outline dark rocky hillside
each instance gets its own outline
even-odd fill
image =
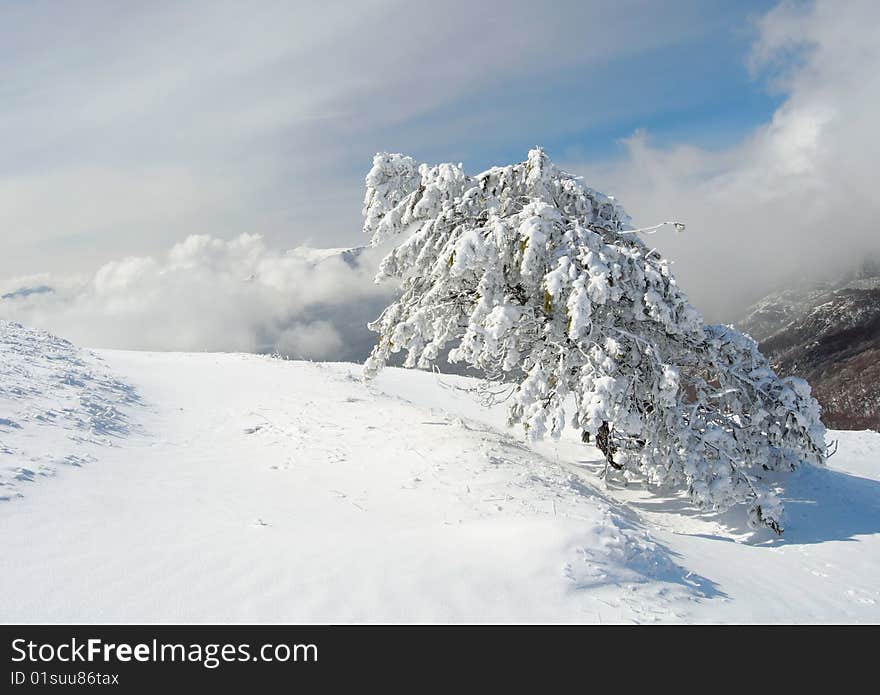
[[[801,290],[790,290],[770,295],[754,305],[738,326],[754,337],[780,374],[801,376],[810,382],[823,408],[823,420],[827,426],[839,429],[880,429],[880,276],[873,264],[866,264],[862,272],[833,284]]]

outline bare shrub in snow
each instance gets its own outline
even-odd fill
[[[558,437],[568,421],[602,449],[609,464],[628,478],[639,478],[651,485],[682,486],[700,506],[721,511],[743,501],[749,505],[751,524],[781,531],[782,508],[767,473],[794,469],[800,462],[824,462],[824,427],[806,381],[778,378],[752,339],[730,327],[706,325],[676,283],[667,261],[638,238],[620,204],[557,168],[539,148],[524,162],[468,176],[460,165],[446,164],[430,167],[400,154],[378,154],[366,179],[365,230],[374,246],[396,240],[380,267],[379,277],[394,277],[402,282],[402,294],[370,327],[380,335],[365,368],[368,376],[378,373],[393,352],[407,351],[405,366],[428,368],[450,344],[449,359],[481,369],[489,382],[512,382],[510,422],[521,424],[530,438]]]

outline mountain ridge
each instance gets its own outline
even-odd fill
[[[737,326],[758,341],[759,347],[780,375],[795,375],[806,379],[823,408],[823,420],[827,426],[839,429],[880,429],[880,274],[875,263],[868,260],[860,271],[833,282],[785,290],[768,295],[750,308]]]

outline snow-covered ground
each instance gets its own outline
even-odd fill
[[[64,466],[79,467],[96,459],[96,455],[115,439],[120,440],[130,434],[133,426],[128,419],[128,406],[138,401],[133,388],[113,375],[96,355],[78,348],[71,343],[43,331],[28,330],[17,324],[0,321],[0,457],[0,501],[7,501],[19,495],[34,479],[54,476]]]
[[[252,355],[84,351],[55,338],[0,321],[0,485],[0,622],[168,622],[531,621],[606,622],[880,622],[880,435],[873,432],[834,432],[840,448],[827,469],[805,469],[787,477],[788,526],[782,539],[748,531],[742,514],[701,515],[682,498],[602,482],[598,452],[571,437],[530,447],[504,425],[503,408],[484,409],[468,389],[475,383],[465,378],[389,369],[370,385],[362,382],[359,365],[291,362]]]

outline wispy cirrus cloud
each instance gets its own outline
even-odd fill
[[[662,65],[663,56],[674,47],[727,30],[728,4],[563,1],[546,6],[525,1],[416,3],[399,0],[367,0],[358,3],[193,1],[124,5],[103,0],[64,4],[38,1],[0,4],[0,65],[2,69],[0,128],[4,144],[0,157],[0,279],[41,271],[86,270],[124,255],[157,253],[190,234],[208,233],[226,238],[256,232],[278,247],[357,244],[362,178],[375,150],[405,150],[422,159],[464,159],[472,167],[488,166],[496,156],[523,157],[530,145],[571,136],[624,114],[650,113],[679,98],[673,90],[654,87],[645,103],[628,98],[635,90],[657,84],[658,75],[638,68]]]

